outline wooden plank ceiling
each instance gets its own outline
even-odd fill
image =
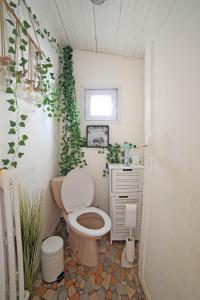
[[[142,59],[144,55],[145,41],[149,34],[158,23],[162,23],[167,18],[175,0],[105,0],[104,4],[100,5],[93,5],[90,0],[36,0],[33,7],[42,14],[44,23],[50,24],[58,40],[64,45],[69,45],[76,49],[86,50],[138,58]]]

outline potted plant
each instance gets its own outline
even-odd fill
[[[24,283],[25,289],[30,291],[35,279],[35,275],[37,264],[38,252],[40,248],[41,240],[41,225],[42,227],[41,218],[41,206],[43,195],[34,195],[31,200],[29,196],[24,190],[20,188],[19,193],[21,227],[22,241],[23,253],[24,275]]]

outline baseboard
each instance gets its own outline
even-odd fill
[[[138,274],[141,285],[144,293],[147,300],[153,300],[148,289],[144,279],[144,276],[142,274]]]
[[[44,240],[50,236],[51,236],[55,233],[56,229],[57,228],[60,221],[60,217],[59,220],[54,224],[53,225],[48,231],[49,232],[46,232],[44,236],[43,235],[42,240]]]

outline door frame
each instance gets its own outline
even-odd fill
[[[146,253],[148,233],[149,215],[150,207],[152,192],[152,182],[151,182],[153,170],[153,156],[154,134],[154,79],[155,63],[154,59],[155,55],[155,45],[154,41],[148,41],[146,46],[145,57],[145,113],[145,144],[148,146],[145,148],[144,155],[145,166],[144,171],[144,181],[143,204],[142,215],[141,234],[139,254],[139,278],[143,289],[146,296],[147,300],[152,300],[151,296],[146,283],[144,274],[146,257]]]

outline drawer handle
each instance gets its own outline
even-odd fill
[[[133,171],[133,169],[123,169],[123,171]]]
[[[119,196],[119,198],[128,198],[128,196]]]

